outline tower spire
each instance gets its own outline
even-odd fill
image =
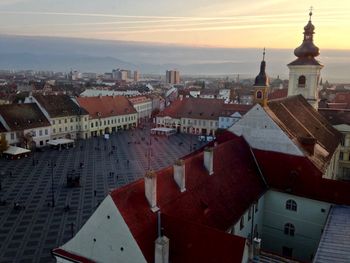
[[[266,51],[264,46],[263,53],[263,61],[265,61],[265,51]]]
[[[312,14],[313,9],[312,5],[309,10],[310,10],[309,15],[309,22],[311,22],[311,18],[313,13]]]
[[[262,87],[269,86],[269,81],[265,71],[266,67],[265,57],[266,51],[265,47],[263,50],[263,60],[261,62],[260,67],[260,71],[258,75],[256,76],[254,86],[260,86]]]

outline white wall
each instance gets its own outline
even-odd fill
[[[237,122],[231,127],[228,130],[239,136],[243,135],[251,147],[254,148],[263,150],[272,151],[290,154],[292,155],[303,156],[303,153],[299,149],[271,118],[268,115],[262,107],[258,104],[257,104],[243,116],[242,119]]]
[[[329,203],[322,202],[271,190],[270,190],[265,194],[262,238],[262,248],[267,251],[271,251],[277,253],[282,254],[282,247],[285,246],[293,249],[293,257],[300,260],[309,261],[316,252],[323,228],[327,218],[330,207]],[[284,235],[284,225],[287,223],[292,223],[295,227],[295,235],[293,236]],[[297,211],[293,211],[287,210],[285,204],[289,198],[297,202]],[[322,213],[321,209],[325,209]]]
[[[142,253],[120,213],[113,201],[110,195],[108,195],[89,219],[76,235],[69,241],[60,248],[75,254],[81,255],[97,262],[137,263],[146,261]],[[65,261],[57,261],[61,263]]]

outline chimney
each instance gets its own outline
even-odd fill
[[[311,155],[315,154],[314,153],[315,145],[317,143],[317,139],[313,137],[309,136],[305,137],[299,137],[298,139],[300,143],[301,143],[303,148]]]
[[[178,159],[173,166],[173,173],[174,179],[177,184],[179,187],[181,192],[182,192],[186,191],[185,184],[185,164],[183,160],[179,159]]]
[[[155,263],[168,263],[169,261],[169,239],[165,236],[162,235],[161,230],[161,217],[160,212],[159,210],[157,216],[158,220],[157,224],[158,232],[158,237],[155,242]]]
[[[152,211],[155,212],[159,210],[159,209],[157,206],[157,177],[154,171],[147,171],[144,178],[145,188],[145,195]]]
[[[204,151],[204,165],[207,170],[210,176],[211,175],[214,173],[213,168],[213,153],[214,155],[213,147],[206,147]]]

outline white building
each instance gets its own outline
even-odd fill
[[[34,94],[36,95],[31,95],[25,99],[25,103],[36,103],[46,117],[51,123],[51,139],[60,139],[64,138],[71,139],[79,139],[87,138],[89,133],[88,118],[89,117],[88,112],[84,109],[80,107],[67,95],[48,95]]]

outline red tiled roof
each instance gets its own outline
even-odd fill
[[[125,115],[136,113],[136,111],[126,97],[122,96],[101,96],[99,97],[78,97],[77,100],[80,106],[89,112],[90,117],[94,119],[99,118],[103,118],[112,116]]]
[[[35,103],[29,103],[27,104],[12,104],[0,105],[0,114],[3,118],[12,131],[17,131],[41,127],[45,127],[50,126],[50,124],[46,117]]]
[[[341,104],[345,105],[345,108],[349,108],[350,106],[350,92],[337,92],[332,102],[333,103]]]
[[[134,104],[143,103],[149,101],[151,101],[151,99],[145,96],[136,96],[128,98],[131,103]]]
[[[182,100],[178,99],[173,102],[170,106],[164,109],[158,116],[168,116],[174,118],[183,118],[204,119],[217,120],[219,117],[222,111],[224,103],[224,100],[218,99],[189,98],[183,98]]]
[[[347,124],[350,125],[350,108],[349,110],[343,109],[337,110],[339,109],[330,109],[324,108],[326,109],[320,109],[317,111],[333,125]]]
[[[350,205],[350,197],[349,192],[350,186],[350,182],[326,179],[322,178],[322,174],[308,158],[274,152],[258,150],[253,150],[263,174],[270,188],[296,195],[308,198],[332,203],[342,205]]]
[[[231,116],[233,113],[238,112],[242,115],[243,115],[249,111],[254,105],[238,104],[225,104],[223,105],[223,109],[221,115],[222,116]]]
[[[56,248],[52,250],[52,254],[55,256],[65,259],[69,260],[70,262],[83,263],[95,263],[95,261],[93,261],[82,256],[74,254],[70,252],[64,250],[60,248]]]
[[[42,107],[47,111],[51,118],[67,116],[88,114],[88,112],[86,111],[71,100],[71,98],[67,95],[49,95],[35,94],[34,96],[35,98]]]
[[[268,106],[265,109],[272,119],[284,130],[286,134],[300,146],[305,152],[307,154],[307,148],[298,141],[304,138],[314,138],[317,140],[317,144],[321,145],[328,153],[314,151],[316,153],[308,156],[321,171],[325,171],[326,168],[341,140],[342,136],[330,123],[309,104],[303,96],[299,95],[277,100],[272,100],[268,102]]]
[[[258,199],[265,191],[266,187],[257,175],[255,164],[247,144],[242,137],[236,137],[231,140],[218,145],[214,149],[214,174],[209,176],[203,165],[203,152],[185,159],[186,179],[186,191],[181,194],[173,178],[173,168],[169,167],[157,172],[157,203],[162,213],[172,217],[218,230],[225,231],[235,223],[254,201]],[[154,262],[154,241],[156,237],[156,214],[151,211],[144,193],[144,181],[142,179],[112,192],[111,195],[115,203],[148,262]],[[177,242],[187,242],[184,238],[196,238],[192,236],[182,236],[178,233]],[[235,256],[243,251],[230,250]],[[214,243],[208,243],[207,249],[217,245]],[[177,262],[175,257],[169,261]],[[187,253],[186,249],[180,253]],[[204,252],[195,250],[199,254]],[[175,249],[174,253],[179,253]]]
[[[288,96],[288,88],[285,88],[281,89],[277,89],[268,94],[268,100],[279,99],[284,98]]]
[[[169,250],[171,262],[180,262],[184,263],[189,262],[210,262],[214,263],[221,262],[241,262],[242,260],[245,243],[246,242],[245,238],[240,237],[208,227],[202,225],[196,224],[174,217],[162,214],[161,220],[164,230],[164,235],[170,239],[170,248]]]

